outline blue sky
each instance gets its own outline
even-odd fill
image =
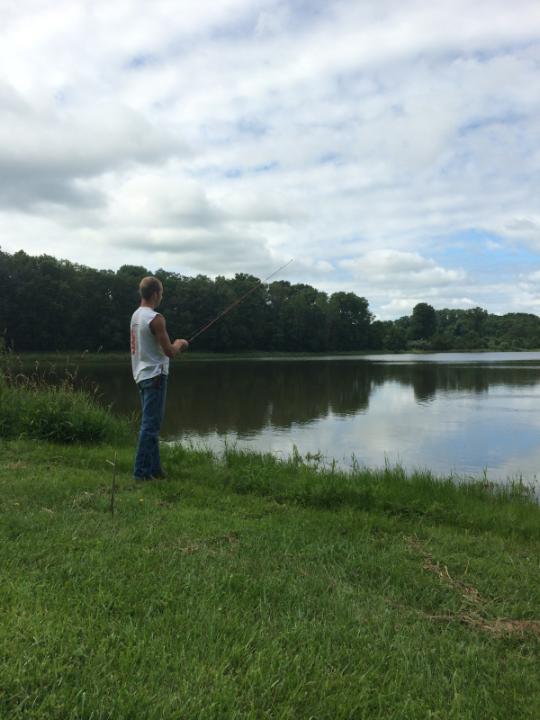
[[[29,0],[15,4],[0,0],[0,245],[3,250],[50,254],[96,267],[116,268],[125,263],[165,268],[185,274],[229,275],[246,271],[262,278],[294,256],[285,278],[329,291],[350,290],[366,297],[378,318],[393,318],[410,312],[415,303],[426,300],[438,308],[483,306],[492,312],[540,312],[540,8],[538,0],[439,0],[366,0],[290,1],[266,0],[130,1]]]

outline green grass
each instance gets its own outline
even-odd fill
[[[50,375],[42,376],[38,372],[28,375],[14,371],[12,366],[0,370],[0,438],[31,438],[63,443],[70,442],[82,442],[125,441],[133,432],[128,421],[113,416],[106,408],[101,406],[95,394],[88,390],[75,389],[72,377],[68,372],[56,379],[57,384],[50,384]]]
[[[0,571],[0,718],[123,719],[351,718],[422,719],[538,718],[540,695],[540,607],[540,509],[522,486],[501,490],[484,483],[460,487],[424,474],[407,476],[398,468],[370,472],[357,468],[350,476],[314,468],[299,456],[278,463],[273,457],[227,451],[219,458],[201,449],[163,448],[169,480],[135,485],[131,479],[132,447],[85,446],[14,440],[0,444],[0,536],[3,550]],[[113,516],[110,495],[113,472],[117,486]]]

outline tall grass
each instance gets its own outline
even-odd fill
[[[75,387],[76,376],[66,370],[61,377],[49,371],[41,373],[37,364],[32,373],[22,373],[15,362],[4,359],[0,368],[0,437],[7,439],[20,437],[64,443],[75,442],[112,442],[129,438],[131,432],[129,422],[113,416],[109,409],[100,405],[96,388],[79,389]]]
[[[166,464],[172,468],[190,466],[190,475],[200,477],[200,481],[242,495],[257,495],[281,503],[322,510],[336,510],[347,508],[368,512],[382,512],[386,515],[414,522],[436,522],[469,531],[495,532],[507,535],[518,534],[525,538],[540,539],[539,511],[537,498],[533,488],[521,483],[497,484],[482,480],[436,476],[427,470],[407,472],[400,466],[370,469],[357,464],[349,471],[319,465],[295,452],[284,461],[272,455],[227,448],[221,456],[206,449],[198,450],[180,445],[167,447],[164,457]]]

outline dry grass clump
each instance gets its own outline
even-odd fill
[[[540,620],[523,620],[495,617],[490,617],[487,608],[487,602],[475,586],[464,582],[452,576],[446,565],[434,559],[417,537],[405,537],[406,543],[411,550],[422,557],[422,569],[436,576],[444,584],[460,595],[464,607],[457,612],[440,614],[433,614],[417,611],[423,617],[432,621],[445,622],[459,622],[473,629],[496,635],[515,635],[522,636],[526,634],[532,634],[540,638]]]

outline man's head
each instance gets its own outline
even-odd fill
[[[142,279],[139,285],[139,293],[142,300],[157,307],[160,303],[163,295],[163,286],[160,280],[155,277],[149,276]]]

